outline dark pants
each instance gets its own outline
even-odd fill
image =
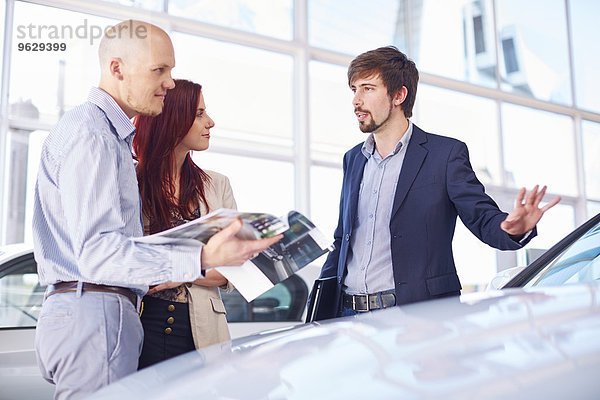
[[[142,352],[139,359],[138,370],[164,360],[177,356],[195,349],[189,316],[189,308],[187,303],[174,302],[160,299],[149,296],[143,297],[143,308],[141,320],[144,331],[144,339]]]

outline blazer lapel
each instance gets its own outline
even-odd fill
[[[358,198],[360,190],[360,184],[362,180],[365,165],[367,160],[366,159],[359,148],[357,152],[354,155],[349,165],[350,174],[349,185],[349,204],[347,218],[348,216],[347,223],[349,228],[351,231],[356,217],[356,213],[358,202]]]
[[[413,125],[413,132],[407,150],[397,184],[394,202],[390,219],[394,217],[405,199],[408,192],[428,153],[428,150],[421,145],[427,142],[427,139],[425,133],[415,125]]]

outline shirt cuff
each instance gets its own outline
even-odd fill
[[[201,254],[203,246],[187,246],[173,245],[170,252],[172,269],[172,282],[190,282],[205,276],[205,272],[201,269]]]
[[[530,230],[524,234],[520,235],[509,235],[512,240],[520,244],[522,244],[530,237],[533,232],[533,229]]]

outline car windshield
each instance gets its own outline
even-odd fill
[[[600,280],[600,223],[598,223],[551,261],[541,271],[536,274],[524,285],[525,287],[540,286],[552,286],[575,283],[582,283],[596,281]]]

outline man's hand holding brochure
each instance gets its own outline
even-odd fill
[[[217,267],[216,269],[234,285],[247,301],[251,301],[281,281],[290,276],[314,260],[332,249],[332,241],[326,239],[310,220],[298,212],[292,211],[280,218],[264,213],[249,213],[226,209],[219,209],[211,213],[182,225],[156,234],[134,239],[141,242],[162,243],[194,239],[206,243],[214,235],[225,228],[235,230],[240,226],[232,225],[237,219],[243,223],[236,236],[245,239],[254,239],[269,238],[283,233],[283,238],[258,254],[247,254],[248,258],[254,256],[240,267]],[[211,248],[202,251],[228,251],[211,243]]]

